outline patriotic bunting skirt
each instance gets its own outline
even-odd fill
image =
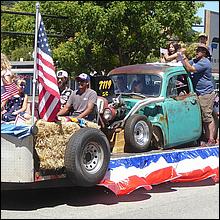
[[[185,150],[180,150],[167,152],[165,151],[158,153],[144,154],[133,156],[117,158],[111,158],[108,170],[103,180],[98,185],[104,186],[110,189],[117,195],[124,195],[130,193],[138,188],[143,187],[148,190],[152,190],[152,185],[155,185],[169,181],[174,182],[191,182],[200,181],[211,177],[215,183],[219,181],[219,146],[214,146],[212,147],[196,148]]]

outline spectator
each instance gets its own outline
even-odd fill
[[[214,135],[215,127],[215,123],[212,114],[215,95],[213,82],[212,81],[211,64],[208,58],[207,59],[207,55],[209,52],[207,47],[203,44],[199,44],[196,50],[196,58],[189,61],[188,61],[186,57],[182,57],[182,62],[184,66],[188,72],[191,72],[191,76],[194,88],[195,91],[198,96],[199,103],[200,103],[202,114],[202,119],[204,127],[204,133],[206,140],[206,145],[210,145],[215,144]]]
[[[10,62],[5,54],[1,53],[1,97],[2,95],[5,91],[4,86],[5,85],[11,84],[14,76],[14,74],[12,74],[11,70],[11,66]],[[7,101],[2,101],[4,102],[1,102],[1,107],[2,109],[6,102]]]
[[[7,122],[14,121],[15,121],[16,118],[18,114],[26,119],[30,119],[32,117],[27,113],[26,113],[28,102],[28,98],[27,94],[25,94],[24,90],[26,85],[26,81],[22,79],[18,79],[17,82],[18,89],[19,93],[15,95],[8,99],[5,105],[5,109],[2,112],[2,120]]]
[[[61,107],[62,108],[64,107],[73,91],[72,89],[71,89],[67,86],[68,82],[68,73],[66,71],[62,70],[61,70],[57,72],[57,75],[58,85],[60,93]],[[67,113],[70,114],[70,113],[71,112]]]
[[[1,88],[4,84],[8,84],[12,83],[13,74],[12,74],[11,70],[11,66],[10,62],[5,54],[1,53]]]
[[[174,42],[170,42],[168,45],[167,49],[167,53],[163,54],[162,52],[161,62],[163,63],[170,62],[178,62],[178,51],[180,48],[179,44]]]
[[[77,118],[84,118],[88,120],[93,120],[92,115],[97,99],[97,93],[93,90],[89,88],[89,84],[90,78],[87,74],[83,73],[76,77],[76,81],[78,82],[79,87],[78,89],[73,91],[66,104],[58,113],[58,117],[59,116],[65,115],[68,111],[72,106],[74,111],[71,115]]]
[[[208,46],[208,48],[209,54],[208,52],[207,57],[211,62],[211,55],[212,57],[211,52],[211,47],[207,45],[208,35],[205,33],[200,33],[198,39],[198,43],[201,44],[205,44],[203,45]]]

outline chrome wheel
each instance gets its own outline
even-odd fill
[[[139,123],[138,121],[134,127],[134,138],[137,144],[142,145],[140,146],[144,146],[149,140],[149,128],[145,121],[139,121]]]
[[[98,143],[94,142],[89,142],[84,149],[82,155],[82,164],[85,170],[90,173],[95,173],[99,170],[103,163],[104,157],[104,153],[101,146]]]

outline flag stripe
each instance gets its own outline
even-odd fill
[[[39,88],[39,112],[40,118],[50,122],[58,120],[57,119],[57,114],[60,109],[61,105],[60,100],[60,94],[57,82],[53,60],[50,51],[46,34],[44,26],[41,16],[39,12],[39,23],[38,32],[37,37],[38,35],[37,44],[37,61],[36,59],[37,64],[37,68]]]
[[[45,78],[45,79],[53,81],[55,84],[56,82],[56,78],[54,78],[54,70],[45,65],[45,63],[41,62],[41,60],[39,59],[37,60],[38,64],[37,66],[39,71],[39,75],[43,78]]]
[[[38,63],[37,67],[39,71],[39,73],[38,73],[41,78],[45,80],[45,84],[49,81],[54,82],[52,83],[56,84],[56,78],[55,78],[49,74],[52,73],[52,74],[55,72],[50,69],[48,69],[47,71],[46,66],[40,65]],[[40,63],[40,61],[37,62]]]
[[[49,67],[52,71],[56,71],[55,70],[53,63],[53,59],[49,56],[46,54],[42,53],[42,52],[38,47],[38,52],[37,57],[40,62],[40,63],[44,64],[48,69]]]
[[[53,115],[58,113],[57,112],[59,111],[60,107],[61,106],[57,104],[61,101],[57,98],[53,98],[55,97],[48,92],[42,87],[41,89],[39,88],[40,93],[39,94],[39,99],[42,99],[42,102],[39,103],[39,107],[40,117],[43,117],[45,114],[45,118],[43,118],[47,121],[51,121],[53,119]]]
[[[44,81],[39,75],[38,79],[39,83],[51,94],[56,97],[59,98],[60,94],[58,89],[58,92],[55,88],[56,84],[55,86],[52,82],[48,81],[46,85]]]

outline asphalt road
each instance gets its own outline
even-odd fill
[[[197,183],[165,183],[155,186],[149,192],[141,188],[128,195],[118,197],[109,190],[103,187],[81,188],[77,187],[73,188],[45,189],[35,190],[5,191],[1,193],[1,219],[88,219],[219,219],[219,184],[214,184],[212,180],[208,179]]]

